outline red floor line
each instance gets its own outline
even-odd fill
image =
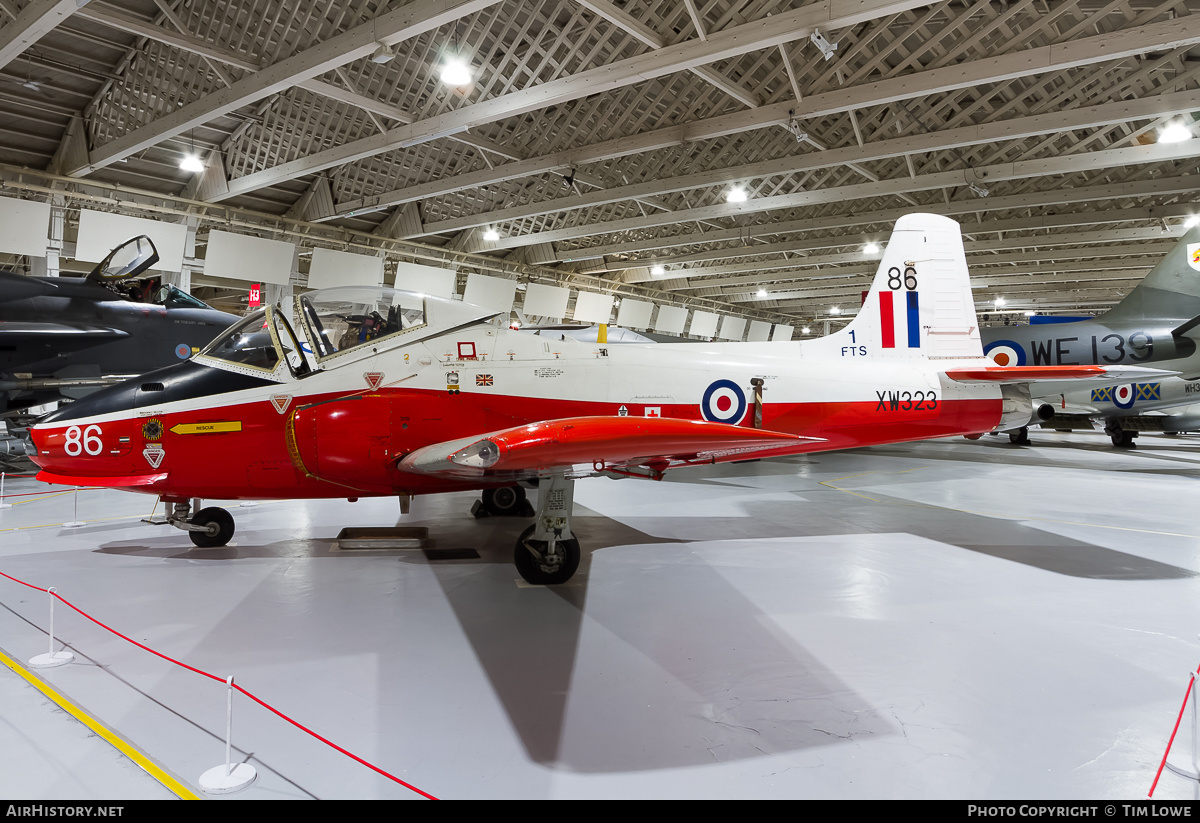
[[[233,688],[277,716],[348,757],[400,785],[426,798],[436,800],[437,798],[361,758],[320,735],[273,707],[234,682]],[[226,679],[196,668],[170,657],[142,644],[106,625],[77,607],[58,594],[18,579],[0,571],[0,576],[27,587],[38,591],[51,593],[53,597],[99,627],[158,657],[188,670],[224,684]]]
[[[1184,698],[1166,749],[1152,785],[1147,797],[1152,797],[1166,762],[1185,710],[1195,681],[1195,674],[1190,679]],[[1200,668],[1199,666],[1196,673],[1200,673]]]

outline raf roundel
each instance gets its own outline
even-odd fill
[[[999,366],[1025,366],[1027,361],[1025,352],[1022,346],[1014,341],[1004,340],[997,340],[984,347],[984,354]]]
[[[1112,401],[1119,408],[1124,409],[1128,409],[1132,407],[1136,399],[1136,388],[1135,384],[1125,384],[1113,388]]]
[[[187,344],[181,343],[175,349],[175,355],[182,360],[187,360],[191,354],[191,348]]]
[[[737,424],[745,414],[747,404],[744,392],[738,384],[728,379],[721,379],[710,384],[704,393],[701,404],[701,413],[706,421],[730,424]]]

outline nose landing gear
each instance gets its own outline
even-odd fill
[[[225,510],[219,507],[210,507],[202,509],[193,516],[189,516],[193,501],[176,502],[172,512],[167,519],[167,523],[179,529],[187,531],[194,545],[201,548],[213,548],[227,545],[232,538],[235,530],[234,518]]]

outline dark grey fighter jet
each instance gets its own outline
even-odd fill
[[[239,318],[214,309],[177,288],[136,279],[158,261],[157,251],[148,237],[142,235],[117,247],[85,278],[39,278],[0,272],[0,416],[64,398],[74,399],[96,389],[186,359]]]
[[[1130,446],[1138,430],[1172,431],[1165,416],[1146,419],[1140,414],[1197,402],[1195,381],[1200,377],[1200,358],[1195,337],[1200,336],[1200,227],[1189,230],[1155,268],[1116,306],[1097,317],[1067,322],[981,329],[985,353],[1000,365],[1123,365],[1150,366],[1180,373],[1179,377],[1148,384],[1133,384],[1082,394],[1070,387],[1046,387],[1047,396],[1032,398],[1033,423],[1054,429],[1092,428],[1092,419],[1101,419],[1115,446]],[[1013,443],[1028,443],[1026,426],[1009,434]]]

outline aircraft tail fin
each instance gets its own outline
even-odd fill
[[[1200,225],[1187,231],[1170,251],[1122,301],[1100,317],[1108,321],[1163,324],[1173,322],[1185,324],[1200,315]],[[1184,332],[1175,332],[1179,334],[1193,329],[1194,324]]]
[[[848,326],[823,339],[844,352],[852,350],[853,356],[892,359],[982,357],[982,346],[959,224],[941,215],[913,214],[900,217],[886,246],[874,280],[859,313]]]

